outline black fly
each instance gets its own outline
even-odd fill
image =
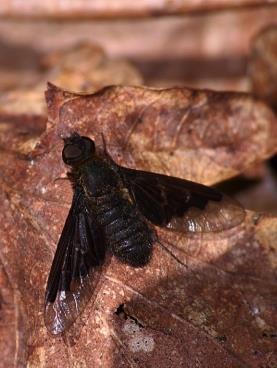
[[[75,133],[65,140],[62,155],[64,163],[72,167],[68,175],[72,183],[74,193],[71,207],[58,244],[48,280],[45,298],[45,323],[51,333],[59,334],[69,327],[79,315],[91,296],[95,288],[101,267],[104,262],[106,252],[110,252],[121,261],[135,267],[143,267],[150,260],[156,236],[153,225],[167,228],[172,231],[186,232],[209,232],[225,230],[241,223],[245,214],[241,206],[215,189],[193,182],[173,177],[120,167],[106,154],[96,154],[94,141]]]

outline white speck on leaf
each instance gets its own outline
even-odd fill
[[[137,352],[141,351],[145,352],[149,352],[153,351],[155,343],[153,338],[145,333],[144,330],[133,321],[129,319],[125,322],[123,329],[123,332],[131,337],[129,341],[128,342],[129,349],[133,352]]]
[[[129,341],[129,347],[132,352],[136,352],[140,351],[149,352],[153,351],[155,343],[154,344],[154,339],[150,336],[145,336],[141,333],[139,333]]]
[[[41,193],[44,194],[46,193],[47,189],[44,187],[41,188]]]

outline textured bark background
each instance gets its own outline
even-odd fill
[[[257,35],[259,31],[277,12],[273,9],[255,9],[232,13],[214,14],[192,18],[147,21],[134,25],[126,22],[103,24],[75,24],[29,24],[6,22],[0,24],[2,43],[6,51],[0,64],[1,83],[0,108],[0,286],[0,325],[1,367],[217,367],[276,367],[276,309],[277,301],[276,276],[277,218],[269,212],[276,211],[276,183],[273,171],[265,161],[276,153],[277,134],[274,84],[276,60],[276,27]],[[74,130],[94,138],[98,147],[102,146],[101,134],[104,134],[109,153],[117,163],[130,167],[154,171],[187,178],[207,184],[215,184],[240,174],[244,181],[230,181],[227,190],[238,186],[242,200],[254,210],[261,208],[265,213],[247,211],[245,220],[237,227],[221,233],[184,236],[157,229],[159,237],[167,251],[157,243],[151,263],[143,269],[133,269],[112,259],[103,272],[97,291],[81,317],[64,337],[52,338],[45,329],[42,315],[45,284],[58,239],[71,201],[72,191],[68,182],[56,179],[65,175],[66,169],[61,160],[62,137]],[[111,56],[107,56],[101,47],[90,43],[88,36],[82,44],[68,46],[94,30]],[[145,28],[160,36],[156,43],[148,33],[148,45],[138,35]],[[235,93],[183,87],[187,84],[196,87],[227,90],[232,87]],[[143,87],[142,83],[165,87],[161,89]],[[44,100],[47,79],[63,88],[50,84]],[[88,94],[71,93],[65,90],[80,91]],[[136,67],[124,60],[127,55]],[[245,177],[251,185],[245,189]],[[122,84],[118,86],[101,88],[111,84]],[[182,87],[174,88],[177,80]],[[248,64],[249,76],[245,73]]]

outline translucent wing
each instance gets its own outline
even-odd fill
[[[100,269],[105,257],[105,244],[101,232],[93,219],[92,215],[85,206],[83,194],[76,188],[71,207],[60,238],[52,265],[47,284],[45,298],[45,308],[44,315],[46,327],[53,334],[59,334],[69,327],[75,320],[81,312],[89,300],[97,283]]]
[[[225,230],[236,226],[242,222],[245,216],[245,211],[238,202],[224,195],[215,189],[190,181],[164,175],[124,168],[121,168],[123,179],[140,212],[151,222],[155,225],[182,232],[209,232]]]

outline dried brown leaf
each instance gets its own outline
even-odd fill
[[[261,31],[256,37],[253,43],[253,48],[250,56],[249,65],[249,73],[252,84],[253,93],[260,98],[266,100],[277,112],[277,26],[271,25]]]
[[[44,288],[51,262],[72,195],[69,182],[54,180],[64,174],[66,169],[61,161],[62,136],[74,130],[94,138],[99,146],[103,144],[101,136],[103,132],[108,149],[114,160],[127,166],[166,173],[207,183],[213,183],[236,174],[255,162],[262,161],[276,150],[276,118],[266,106],[246,95],[184,89],[157,90],[135,87],[109,87],[90,95],[70,94],[50,85],[47,94],[49,117],[47,128],[35,150],[29,153],[29,160],[9,151],[6,144],[1,156],[1,188],[0,235],[1,243],[0,258],[4,274],[8,277],[7,291],[16,297],[11,304],[16,313],[17,326],[3,332],[14,353],[15,366],[46,367],[64,366],[105,367],[247,367],[274,366],[274,339],[276,335],[276,287],[275,282],[277,221],[274,217],[249,213],[240,226],[221,233],[192,236],[182,236],[157,229],[160,240],[169,252],[157,244],[150,264],[142,269],[131,268],[113,259],[102,276],[96,300],[90,302],[81,318],[64,337],[54,338],[47,333],[42,319]],[[1,305],[6,308],[5,299],[9,298],[1,291]],[[14,338],[8,335],[12,330]]]
[[[60,91],[50,85],[47,95],[49,103],[49,125],[55,126],[59,134],[66,135],[71,130],[78,129],[84,134],[90,133],[98,144],[102,143],[102,133],[119,163],[123,162],[129,166],[196,180],[206,184],[212,184],[238,174],[256,162],[263,160],[276,152],[277,131],[276,117],[266,105],[246,94],[240,93],[217,92],[184,88],[155,89],[139,87],[107,87],[94,94],[83,96]]]
[[[65,48],[58,52],[49,52],[40,58],[40,62],[44,69],[44,73],[41,73],[39,82],[33,83],[33,86],[17,88],[0,94],[0,113],[11,116],[15,114],[26,115],[28,114],[46,116],[46,106],[44,96],[45,85],[47,81],[54,83],[64,89],[82,92],[93,92],[105,86],[113,84],[129,84],[136,85],[142,83],[142,79],[138,71],[127,61],[121,58],[111,58],[106,55],[102,48],[92,43],[88,42],[86,43],[78,43],[70,47]]]
[[[43,62],[49,69],[47,79],[66,90],[72,90],[82,92],[92,92],[97,90],[104,86],[115,84],[131,84],[133,85],[142,84],[142,79],[136,69],[129,62],[122,59],[109,58],[104,52],[102,48],[94,44],[82,42],[62,51],[50,53],[44,58]]]

